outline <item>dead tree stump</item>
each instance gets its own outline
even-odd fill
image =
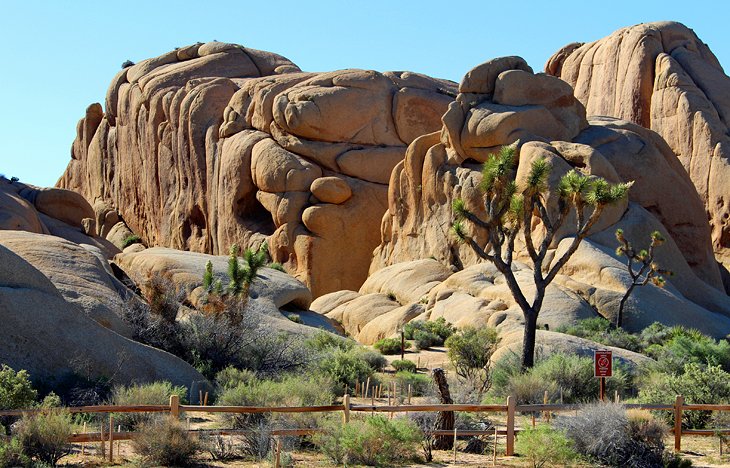
[[[443,369],[439,368],[435,368],[432,372],[433,378],[441,400],[441,404],[454,404],[450,394],[449,387]],[[453,431],[455,422],[455,415],[453,411],[442,411],[437,414],[435,425],[435,430],[446,430]],[[438,450],[450,450],[453,448],[454,440],[453,436],[436,436],[434,442],[434,448]]]

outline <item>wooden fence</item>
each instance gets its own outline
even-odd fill
[[[497,435],[505,436],[505,454],[511,457],[514,453],[515,434],[520,431],[515,426],[515,414],[520,413],[539,413],[547,415],[557,412],[567,412],[578,411],[582,405],[576,404],[538,404],[516,405],[513,397],[507,397],[505,404],[474,405],[470,404],[436,404],[430,405],[408,404],[383,405],[369,404],[352,404],[349,395],[345,395],[342,405],[292,407],[216,406],[194,405],[181,405],[177,395],[172,395],[169,405],[132,405],[122,406],[108,405],[69,407],[64,409],[72,413],[168,413],[175,418],[179,418],[182,413],[221,413],[234,414],[342,412],[344,425],[348,423],[352,412],[389,413],[432,412],[447,411],[481,413],[505,413],[505,429],[484,431],[469,430],[433,431],[433,435],[474,436],[495,436],[495,444]],[[623,404],[626,408],[635,409],[673,411],[675,424],[672,431],[675,439],[675,451],[680,452],[682,435],[707,436],[730,435],[730,429],[716,430],[681,429],[682,412],[696,410],[719,411],[730,411],[730,405],[702,404],[685,404],[682,395],[676,397],[674,404]],[[98,442],[110,442],[109,458],[113,458],[113,441],[130,440],[136,435],[132,432],[114,431],[113,419],[110,415],[109,430],[105,433],[103,427],[101,432],[74,434],[69,441],[75,443]],[[280,429],[271,431],[271,436],[293,436],[313,434],[320,430],[315,428],[305,429]],[[252,432],[244,430],[192,430],[191,433],[202,435],[232,435]],[[18,416],[48,411],[50,409],[0,410],[0,416]]]

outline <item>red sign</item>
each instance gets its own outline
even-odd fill
[[[595,350],[594,353],[594,377],[612,377],[612,351],[604,350]]]

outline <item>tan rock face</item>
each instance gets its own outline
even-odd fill
[[[718,259],[724,263],[730,262],[730,177],[728,125],[730,114],[730,80],[711,51],[692,30],[679,23],[660,22],[643,24],[622,29],[596,42],[585,44],[570,44],[559,51],[547,62],[546,71],[565,80],[575,89],[575,95],[586,107],[589,115],[608,115],[631,121],[657,132],[666,142],[688,173],[699,194],[710,220],[713,247]]]
[[[0,341],[0,360],[14,368],[28,370],[31,376],[52,388],[67,378],[80,375],[95,378],[108,378],[113,376],[118,383],[147,382],[166,380],[178,385],[190,386],[195,381],[204,381],[203,376],[185,362],[165,352],[132,341],[114,332],[114,323],[101,324],[105,317],[103,309],[113,302],[113,288],[101,267],[78,251],[70,252],[64,250],[70,243],[50,236],[19,232],[3,231],[0,253],[0,319],[3,325],[4,339]],[[40,260],[40,250],[48,248],[49,255],[41,259],[43,273],[28,262]],[[7,248],[6,244],[23,253],[22,257]],[[84,298],[96,298],[96,303],[88,303]],[[59,250],[54,242],[64,247]]]
[[[311,288],[315,296],[340,289],[357,289],[366,279],[372,251],[380,242],[380,223],[387,205],[387,186],[393,167],[403,159],[407,145],[417,137],[441,128],[440,119],[456,92],[456,84],[413,73],[346,70],[327,73],[304,73],[284,57],[231,44],[211,43],[191,46],[139,63],[117,74],[107,93],[105,114],[99,105],[91,105],[79,125],[71,162],[58,185],[81,193],[91,202],[106,207],[106,211],[96,211],[96,221],[105,234],[112,232],[114,211],[147,244],[224,255],[232,243],[255,246],[267,240],[272,256]]]
[[[483,197],[478,187],[481,178],[479,161],[498,148],[490,145],[514,143],[519,137],[516,179],[519,186],[534,159],[543,157],[552,163],[551,186],[570,168],[614,182],[635,181],[627,201],[607,209],[575,255],[547,290],[537,326],[554,328],[599,314],[612,320],[631,278],[615,254],[615,230],[620,227],[638,245],[645,246],[652,231],[661,231],[668,240],[657,257],[660,264],[676,273],[664,290],[649,285],[633,295],[624,327],[637,332],[656,321],[695,327],[720,338],[730,332],[730,300],[721,289],[719,271],[713,257],[710,238],[702,203],[676,156],[656,133],[630,122],[609,118],[595,118],[587,121],[581,104],[573,98],[567,85],[544,75],[531,75],[517,59],[492,60],[467,74],[468,82],[481,84],[466,89],[487,93],[459,94],[444,116],[442,132],[420,136],[407,148],[406,157],[392,172],[388,196],[388,210],[382,221],[382,244],[376,249],[369,278],[357,294],[325,295],[311,307],[341,321],[354,316],[349,332],[366,343],[394,333],[396,325],[408,319],[405,311],[418,304],[424,307],[418,318],[431,320],[442,317],[458,326],[496,326],[502,336],[521,336],[523,317],[502,276],[492,264],[480,262],[469,247],[459,244],[449,233],[452,200],[461,197],[472,212],[483,213]],[[534,292],[532,266],[518,239],[517,259],[515,275],[529,301]],[[556,237],[550,259],[557,257],[570,243],[572,220],[568,220]],[[370,307],[377,294],[388,294],[397,304]],[[488,108],[490,112],[477,125],[469,125],[469,118]],[[538,238],[544,230],[539,223],[531,227]],[[532,119],[534,111],[553,118]],[[355,310],[360,301],[367,304],[368,310]],[[547,192],[547,204],[552,207],[554,194]],[[510,105],[494,103],[498,96]],[[566,140],[555,139],[559,135],[570,135]],[[514,70],[490,68],[513,66]],[[475,232],[477,240],[485,233]]]

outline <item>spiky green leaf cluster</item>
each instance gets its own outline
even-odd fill
[[[633,182],[626,183],[610,184],[603,178],[594,178],[585,197],[585,201],[590,204],[596,206],[602,206],[614,204],[626,197]]]
[[[232,295],[240,295],[255,280],[258,270],[266,264],[268,255],[268,249],[267,244],[263,243],[257,252],[249,248],[244,252],[243,257],[245,263],[242,268],[238,260],[239,247],[235,244],[231,247],[228,265],[228,272],[230,280],[228,290]]]
[[[464,241],[467,236],[463,220],[457,220],[451,225],[451,230],[455,237],[460,241]]]
[[[547,188],[547,181],[552,168],[552,166],[548,160],[544,158],[538,158],[532,161],[530,171],[526,180],[529,192],[537,193],[544,192]]]
[[[493,155],[483,164],[481,188],[486,192],[490,192],[495,189],[498,189],[504,186],[510,181],[515,165],[516,160],[515,147],[503,146],[498,153]]]
[[[457,219],[461,219],[466,215],[467,211],[464,200],[459,198],[453,200],[452,205],[452,211]]]
[[[214,279],[213,272],[213,266],[210,260],[205,264],[205,272],[203,276],[203,287],[206,291],[210,291],[212,288]]]
[[[586,176],[574,169],[569,171],[560,179],[558,187],[558,193],[562,198],[576,201],[585,197],[591,187],[591,181],[590,177]]]
[[[510,222],[517,223],[521,222],[522,218],[523,218],[525,206],[524,205],[524,195],[520,194],[512,194],[510,201],[510,206],[508,212],[508,219]]]

